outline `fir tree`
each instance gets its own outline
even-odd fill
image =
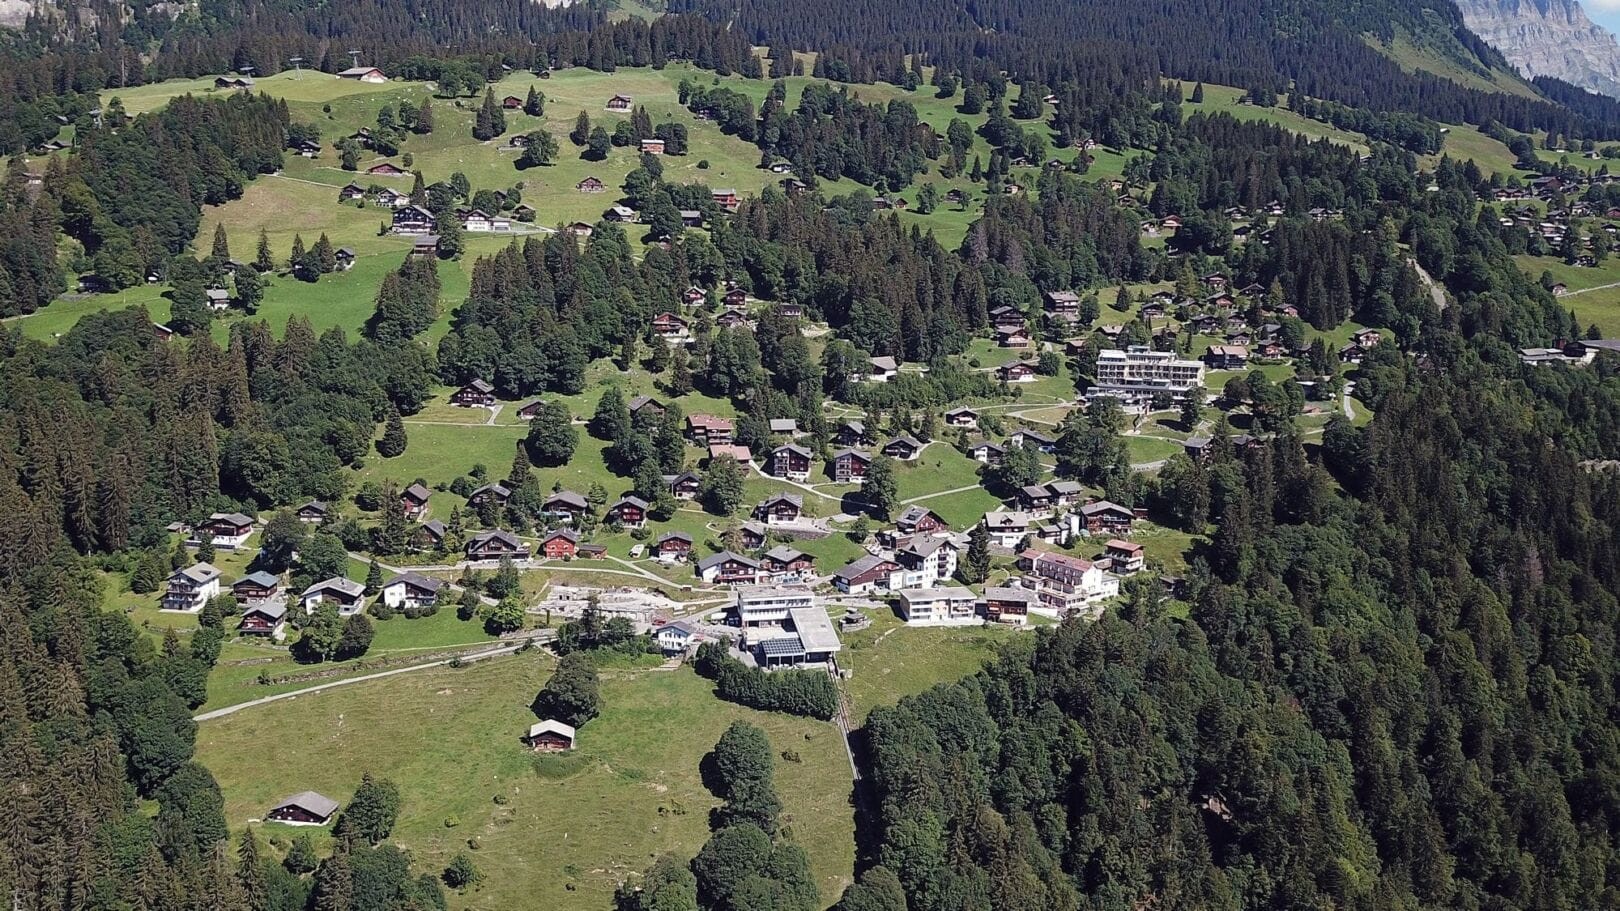
[[[393,458],[403,454],[406,450],[408,442],[402,418],[397,408],[390,406],[383,434],[376,444],[377,452],[385,458]]]

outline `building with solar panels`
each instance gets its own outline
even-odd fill
[[[767,669],[802,667],[831,667],[841,647],[835,628],[824,608],[814,605],[789,608],[787,623],[777,627],[756,627],[748,630],[748,641],[759,667]]]

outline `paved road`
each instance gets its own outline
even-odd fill
[[[227,716],[242,710],[304,695],[310,695],[333,688],[369,681],[446,665],[458,659],[463,663],[468,663],[515,652],[524,646],[525,641],[500,646],[484,651],[338,680],[316,684],[297,690],[265,697],[199,714],[193,717],[195,721],[200,722]],[[549,637],[538,631],[533,638],[543,641]]]

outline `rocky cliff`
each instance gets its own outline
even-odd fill
[[[1590,21],[1576,0],[1455,0],[1469,29],[1502,52],[1527,78],[1547,75],[1611,96],[1620,97],[1620,45],[1614,34]]]

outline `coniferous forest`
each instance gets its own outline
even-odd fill
[[[979,5],[678,0],[675,16],[612,22],[594,8],[420,0],[321,5],[242,0],[172,22],[159,8],[92,4],[102,28],[35,17],[0,61],[0,146],[14,152],[56,134],[58,114],[79,125],[74,151],[30,189],[16,171],[0,192],[0,313],[31,313],[65,290],[56,248],[71,237],[114,286],[212,268],[189,253],[202,213],[278,167],[291,125],[285,106],[264,95],[178,100],[157,114],[89,113],[100,89],[250,66],[269,74],[299,53],[331,72],[354,46],[399,74],[434,79],[445,67],[660,66],[675,58],[721,74],[758,66],[751,45],[820,51],[813,77],[914,86],[923,60],[993,107],[998,158],[1025,157],[1032,143],[1001,109],[1010,83],[1057,96],[1051,133],[1155,153],[1126,165],[1148,212],[1186,219],[1174,245],[1150,248],[1109,183],[1049,170],[1024,193],[991,199],[959,245],[948,246],[855,195],[765,193],[721,219],[705,186],[679,183],[648,159],[626,180],[627,199],[657,217],[697,208],[713,225],[633,257],[623,227],[526,239],[474,263],[470,292],[435,348],[417,342],[437,316],[431,260],[389,275],[364,333],[240,320],[221,345],[203,330],[162,341],[139,308],[89,316],[48,344],[0,323],[0,893],[29,911],[422,911],[447,907],[442,888],[387,841],[398,796],[385,781],[362,784],[333,851],[274,860],[254,838],[230,839],[218,784],[193,758],[196,709],[224,634],[205,619],[188,646],[152,640],[104,604],[95,567],[119,567],[166,542],[168,525],[231,509],[257,516],[313,498],[336,501],[384,422],[422,409],[434,384],[488,378],[505,398],[581,391],[588,363],[636,346],[638,328],[687,288],[736,277],[758,298],[795,304],[835,333],[818,362],[790,323],[766,313],[753,333],[702,328],[683,381],[754,416],[792,413],[821,449],[827,399],[876,408],[937,408],[994,386],[948,363],[1000,306],[1037,307],[1041,294],[1227,270],[1235,284],[1274,287],[1320,330],[1354,319],[1393,333],[1361,363],[1357,395],[1377,416],[1364,428],[1338,417],[1309,445],[1284,415],[1259,446],[1216,435],[1207,462],[1173,458],[1158,475],[1110,479],[1109,494],[1215,532],[1195,547],[1179,616],[1156,578],[1132,582],[1120,609],[1032,634],[975,675],[874,710],[862,734],[861,873],[835,907],[897,911],[992,909],[1582,909],[1620,906],[1620,367],[1605,357],[1583,370],[1524,368],[1516,349],[1576,339],[1587,330],[1511,260],[1524,241],[1497,220],[1491,181],[1470,162],[1418,167],[1441,120],[1597,139],[1620,138],[1620,105],[1546,80],[1541,99],[1485,91],[1402,69],[1362,40],[1440,31],[1481,68],[1501,63],[1442,2],[1120,4],[1007,0]],[[956,167],[952,139],[900,104],[870,105],[819,84],[793,107],[775,90],[759,111],[709,90],[688,99],[807,178],[901,187],[929,169]],[[803,849],[773,838],[775,786],[754,772],[755,809],[734,795],[692,873],[666,856],[646,878],[671,882],[663,909],[817,907],[805,880]],[[1161,76],[1308,95],[1304,113],[1375,137],[1370,155],[1223,114],[1182,116],[1179,87]],[[607,396],[596,422],[615,472],[651,500],[679,425],[635,426]],[[928,375],[855,389],[845,379],[871,355],[930,365]],[[1234,246],[1224,210],[1276,203],[1269,243]],[[750,768],[772,761],[762,734],[727,732]],[[727,840],[757,854],[757,871],[726,867]],[[623,896],[624,907],[653,907],[649,890]],[[790,702],[767,688],[738,702]],[[834,712],[818,685],[811,715]],[[1446,289],[1440,308],[1419,271]]]

